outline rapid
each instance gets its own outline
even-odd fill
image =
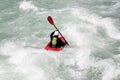
[[[1,0],[0,3],[0,80],[120,80],[120,26],[120,0],[63,0],[65,1],[59,0]],[[56,29],[47,21],[47,16],[52,16],[54,20],[56,25],[60,31],[66,39],[70,45],[59,52],[48,51],[44,50],[44,47],[50,39],[49,34]]]

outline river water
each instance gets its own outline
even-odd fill
[[[120,80],[120,23],[120,0],[63,0],[65,1],[59,0],[1,0],[0,3],[0,80]],[[55,30],[53,26],[48,23],[47,17],[51,15],[54,20],[55,24],[66,39],[70,45],[59,52],[55,52],[49,51],[44,50],[44,47],[49,40],[50,40],[49,36],[51,32]]]

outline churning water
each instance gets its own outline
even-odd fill
[[[120,0],[0,0],[0,80],[120,80],[120,22]],[[70,45],[70,46],[59,52],[45,51],[44,47],[49,40],[49,34],[56,29],[47,22],[47,16],[52,16],[54,20],[56,25],[59,29]]]

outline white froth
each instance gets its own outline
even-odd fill
[[[24,76],[25,80],[46,80],[46,77],[44,71],[39,67],[34,64],[36,60],[36,55],[34,56],[32,49],[28,49],[21,46],[19,46],[13,42],[8,42],[3,45],[2,46],[0,49],[1,54],[0,52],[0,54],[5,55],[10,57],[7,59],[7,63],[12,64],[14,67],[15,65],[14,69],[11,70],[11,73],[14,72],[17,74],[22,75],[20,76]],[[3,72],[6,70],[3,70],[2,75],[3,73]],[[37,53],[35,50],[34,51]],[[10,65],[9,67],[11,67]],[[1,66],[0,68],[1,70]]]
[[[72,9],[71,14],[75,16],[76,16],[82,20],[90,23],[94,25],[93,26],[94,28],[98,27],[99,26],[106,30],[106,32],[108,35],[109,36],[112,38],[116,39],[120,39],[120,32],[116,27],[114,24],[115,20],[114,22],[114,19],[108,18],[103,18],[100,16],[96,14],[92,13],[89,11],[85,9],[76,9],[75,7],[74,12]],[[94,27],[95,25],[96,27]]]
[[[31,1],[23,1],[22,3],[21,1],[19,8],[25,11],[28,10],[26,11],[30,10],[37,11],[39,9],[34,5],[33,5]]]

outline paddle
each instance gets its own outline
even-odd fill
[[[51,16],[47,16],[49,17],[47,19],[50,24],[54,26],[59,33],[63,38],[64,40],[67,44],[68,46],[69,44],[68,43],[64,38],[57,27],[55,25],[53,20]]]

